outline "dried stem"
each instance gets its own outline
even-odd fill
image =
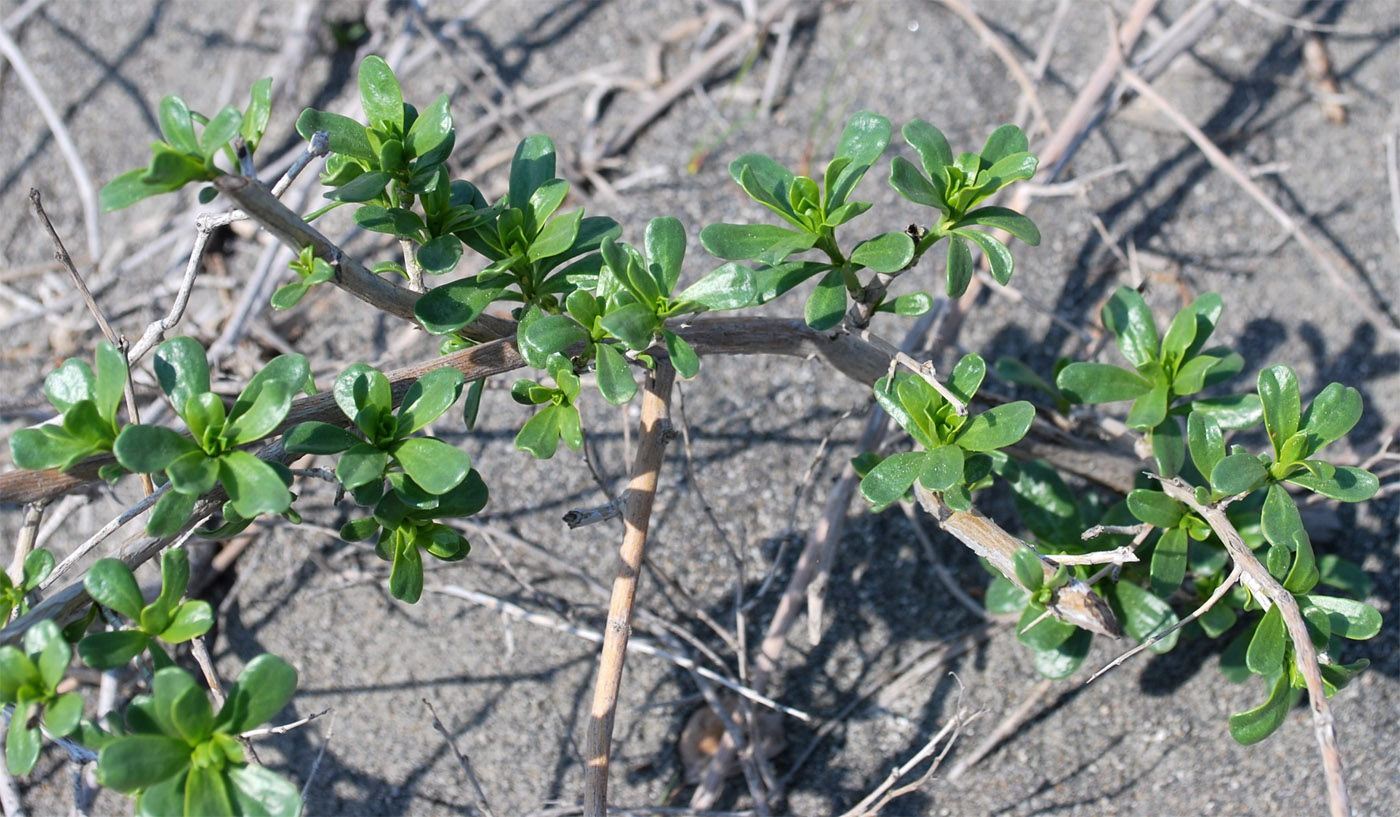
[[[1333,720],[1325,693],[1317,653],[1294,595],[1275,579],[1258,559],[1229,520],[1221,504],[1204,505],[1198,502],[1191,487],[1179,479],[1160,480],[1164,493],[1188,506],[1205,520],[1223,543],[1236,566],[1258,591],[1279,609],[1294,649],[1297,668],[1305,680],[1313,719],[1315,736],[1323,762],[1328,791],[1329,807],[1332,817],[1344,817],[1350,814],[1349,799]]]
[[[669,430],[667,416],[675,371],[668,360],[660,360],[647,382],[641,408],[641,427],[636,458],[627,494],[627,507],[624,515],[625,531],[617,576],[614,583],[605,637],[587,733],[584,810],[586,817],[603,817],[606,813],[607,776],[614,719],[633,607],[655,492]]]

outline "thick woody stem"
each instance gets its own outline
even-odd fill
[[[648,380],[641,407],[641,430],[638,449],[628,490],[624,515],[625,531],[620,553],[619,565],[611,596],[608,619],[586,739],[586,755],[584,813],[587,817],[604,817],[607,807],[607,780],[612,733],[638,578],[641,569],[650,517],[669,430],[667,419],[675,371],[668,360],[660,360]]]

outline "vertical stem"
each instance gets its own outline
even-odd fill
[[[658,360],[654,373],[648,379],[641,408],[641,428],[636,457],[628,489],[624,515],[625,531],[620,553],[619,565],[611,596],[608,618],[586,738],[586,756],[584,810],[585,817],[603,817],[606,813],[607,776],[615,713],[638,578],[642,564],[647,533],[660,467],[669,435],[666,421],[675,371],[668,360]]]

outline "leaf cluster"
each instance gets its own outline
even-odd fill
[[[38,427],[18,430],[9,440],[14,463],[20,468],[36,470],[50,468],[67,469],[93,455],[111,451],[120,429],[116,414],[128,377],[126,358],[111,343],[104,340],[98,343],[94,358],[96,372],[85,361],[69,359],[45,377],[45,395],[62,416],[60,424],[45,424]],[[103,478],[113,481],[124,472],[119,464],[108,464],[99,471]]]
[[[85,664],[97,669],[112,669],[122,666],[150,648],[156,666],[170,666],[172,662],[166,653],[155,643],[156,638],[168,644],[179,644],[204,634],[213,625],[213,610],[207,602],[200,600],[181,600],[188,586],[190,571],[186,550],[172,547],[161,555],[162,586],[158,597],[147,605],[131,569],[119,559],[105,558],[94,564],[84,579],[84,587],[96,603],[125,617],[134,626],[87,634],[78,644],[78,652]]]

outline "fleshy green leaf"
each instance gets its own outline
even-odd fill
[[[981,231],[968,229],[959,229],[956,234],[971,240],[981,248],[988,261],[993,276],[996,281],[1004,286],[1010,281],[1014,271],[1014,259],[1010,250],[1004,244],[994,237]]]
[[[1076,630],[1069,638],[1052,650],[1034,652],[1034,666],[1042,676],[1052,679],[1061,679],[1069,677],[1081,666],[1089,651],[1092,641],[1092,634],[1085,630]]]
[[[1187,427],[1188,445],[1192,460],[1199,472],[1205,475],[1211,474],[1216,466],[1227,454],[1220,427],[1210,415],[1194,411],[1188,417]]]
[[[1301,413],[1299,388],[1296,375],[1289,366],[1277,365],[1259,371],[1258,380],[1258,391],[1263,407],[1265,425],[1277,453],[1284,442],[1298,430]]]
[[[391,449],[394,458],[410,478],[430,494],[442,494],[459,484],[470,469],[471,460],[467,453],[440,440],[423,437],[417,437],[404,440]]]
[[[599,390],[607,401],[615,405],[621,405],[630,401],[637,391],[636,382],[626,361],[620,352],[610,344],[600,344],[596,346],[597,379]]]
[[[177,413],[183,417],[186,405],[196,395],[210,391],[209,384],[209,370],[203,347],[195,339],[185,336],[180,336],[161,343],[156,350],[153,367],[162,391],[168,396]]]
[[[990,451],[1010,445],[1020,440],[1029,429],[1035,415],[1034,406],[1024,400],[992,407],[988,411],[972,416],[953,437],[959,447],[969,451]]]
[[[230,784],[229,793],[237,813],[247,815],[260,814],[269,817],[298,817],[302,810],[302,801],[299,791],[295,785],[265,767],[249,765],[226,767],[225,774]]]
[[[817,236],[811,233],[768,224],[746,224],[714,223],[706,226],[700,233],[701,245],[711,254],[721,259],[734,261],[750,259],[768,251],[775,246],[793,247],[805,242],[810,249]],[[788,253],[798,250],[789,248]]]
[[[903,497],[924,469],[927,457],[925,452],[898,452],[880,462],[860,482],[861,493],[868,501],[877,506],[887,505]]]
[[[1212,470],[1209,477],[1212,488],[1217,492],[1224,495],[1232,495],[1250,492],[1262,485],[1268,476],[1267,468],[1254,456],[1244,452],[1227,456],[1218,462]]]
[[[1376,476],[1365,470],[1350,466],[1338,466],[1330,477],[1320,477],[1306,471],[1288,477],[1287,481],[1332,499],[1347,502],[1360,502],[1369,499],[1379,491],[1379,482]]]
[[[806,303],[804,314],[807,325],[818,330],[829,329],[839,324],[844,317],[847,300],[844,279],[839,269],[831,269],[820,281]]]
[[[1141,367],[1157,360],[1159,342],[1152,314],[1142,297],[1136,290],[1126,286],[1119,288],[1101,310],[1102,323],[1115,337],[1120,353],[1135,367]]]
[[[924,465],[920,473],[920,483],[931,491],[944,491],[963,480],[964,468],[964,460],[963,449],[957,445],[944,445],[929,450],[926,455]]]
[[[359,67],[358,82],[362,107],[371,127],[389,134],[402,135],[404,131],[404,103],[399,83],[391,69],[381,57],[370,55],[362,60]]]
[[[952,226],[959,228],[977,225],[1004,230],[1028,245],[1035,246],[1039,244],[1041,239],[1040,232],[1031,219],[1020,213],[1005,207],[989,206],[970,211]]]
[[[145,650],[149,643],[149,637],[137,630],[117,630],[112,631],[92,633],[86,636],[78,643],[77,650],[82,661],[89,666],[98,669],[113,669],[123,666]]]
[[[1145,489],[1134,489],[1127,495],[1126,502],[1128,509],[1137,519],[1157,527],[1165,529],[1174,527],[1184,514],[1185,510],[1183,505],[1160,491]]]
[[[462,373],[456,369],[444,367],[426,373],[413,383],[405,394],[398,412],[397,435],[402,436],[418,431],[445,413],[456,401],[460,395],[464,381]]]
[[[1231,715],[1229,719],[1230,735],[1241,745],[1251,745],[1265,739],[1282,725],[1291,706],[1291,691],[1287,673],[1282,673],[1273,685],[1268,698],[1259,707]]]
[[[1276,605],[1271,607],[1261,620],[1250,642],[1246,656],[1246,663],[1251,672],[1270,678],[1283,667],[1287,638],[1280,608]]]
[[[1154,548],[1150,565],[1150,577],[1152,594],[1160,598],[1169,598],[1182,584],[1187,566],[1188,538],[1183,528],[1173,528],[1164,532]]]
[[[225,702],[216,719],[216,729],[231,734],[238,734],[261,725],[269,720],[288,703],[296,689],[297,671],[290,664],[275,655],[264,653],[250,661],[229,690]]]
[[[1128,581],[1120,581],[1109,588],[1107,595],[1127,635],[1139,642],[1143,642],[1175,625],[1179,619],[1169,605],[1146,590]],[[1175,645],[1179,635],[1177,631],[1159,641],[1149,648],[1153,653],[1164,653],[1170,651]]]
[[[1062,369],[1056,379],[1056,385],[1070,402],[1094,404],[1136,399],[1151,390],[1152,384],[1135,372],[1109,364],[1089,362],[1074,362]]]
[[[950,234],[948,238],[946,278],[946,293],[951,298],[960,297],[966,290],[971,281],[973,273],[973,264],[970,250],[962,237],[956,234]]]
[[[84,586],[90,596],[100,604],[113,610],[132,620],[138,620],[141,610],[145,605],[144,598],[130,569],[120,559],[104,558],[94,564],[84,579]]]
[[[1300,596],[1300,603],[1306,613],[1309,607],[1321,610],[1327,614],[1333,634],[1352,640],[1365,640],[1373,637],[1380,631],[1382,620],[1379,611],[1365,602],[1338,597],[1318,595]]]
[[[104,786],[126,793],[132,793],[177,775],[191,763],[191,749],[183,741],[163,735],[137,734],[118,738],[104,747],[100,752],[97,770],[99,782]]]
[[[914,250],[913,241],[906,232],[897,231],[885,233],[860,243],[851,252],[850,261],[882,273],[895,273],[905,268],[913,258]]]
[[[633,302],[608,311],[600,320],[600,325],[612,335],[620,340],[629,348],[636,351],[642,351],[652,344],[656,332],[660,327],[659,322],[654,312],[646,305]]]
[[[717,268],[676,296],[675,301],[679,308],[692,309],[692,305],[708,311],[716,311],[741,308],[752,303],[756,295],[756,284],[753,270],[736,263],[730,263]]]
[[[284,436],[284,450],[294,453],[329,454],[340,453],[361,442],[360,438],[341,427],[318,421],[307,421],[292,427]]]
[[[1317,395],[1302,416],[1301,426],[1311,438],[1312,447],[1304,456],[1309,456],[1322,447],[1343,437],[1356,425],[1362,413],[1362,401],[1358,390],[1334,382],[1330,384]]]
[[[1077,630],[1075,626],[1067,623],[1052,615],[1043,618],[1029,630],[1025,629],[1045,612],[1045,608],[1038,604],[1029,604],[1022,614],[1017,624],[1017,638],[1025,645],[1038,652],[1044,652],[1056,649],[1069,640]]]
[[[220,457],[220,479],[230,498],[231,503],[241,516],[250,519],[264,513],[280,513],[287,510],[291,502],[291,495],[278,473],[271,465],[244,451],[228,451]]]
[[[688,342],[670,330],[664,329],[662,335],[672,364],[681,378],[687,380],[693,378],[698,374],[700,363],[698,356]]]

